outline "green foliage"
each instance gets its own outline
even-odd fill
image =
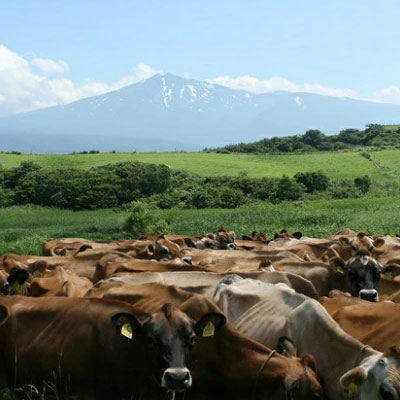
[[[371,184],[371,180],[368,175],[363,175],[365,176],[359,177],[354,179],[354,183],[356,187],[358,187],[361,192],[361,193],[365,194],[369,192]]]
[[[304,185],[307,193],[312,193],[315,191],[324,191],[328,189],[329,183],[329,178],[321,171],[314,172],[310,172],[298,173],[294,176],[295,181]]]
[[[356,198],[360,196],[360,192],[356,186],[355,185],[353,181],[347,179],[343,179],[341,180],[335,181],[331,183],[330,192],[332,198],[335,199],[339,199]]]
[[[215,150],[219,153],[227,152],[256,153],[273,153],[280,152],[284,153],[299,152],[328,151],[354,148],[356,146],[378,146],[393,147],[400,144],[400,129],[398,125],[395,130],[393,126],[387,127],[377,124],[368,124],[365,130],[349,129],[342,130],[338,135],[332,135],[328,136],[317,130],[308,130],[302,135],[283,137],[274,137],[270,139],[266,138],[256,142],[230,145]]]
[[[123,225],[123,229],[131,234],[136,239],[145,234],[168,234],[168,224],[165,219],[162,218],[157,208],[148,204],[138,201],[136,201],[131,204],[129,215]]]
[[[305,191],[305,186],[286,176],[283,176],[279,181],[277,186],[277,190],[276,197],[279,201],[288,200],[299,200],[302,196]]]

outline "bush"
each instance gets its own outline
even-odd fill
[[[324,191],[328,189],[329,183],[329,179],[321,170],[316,172],[312,172],[298,173],[293,177],[297,183],[302,183],[306,188],[307,193],[312,193],[315,191]]]
[[[143,202],[136,201],[131,203],[130,213],[123,225],[123,229],[131,234],[134,238],[138,238],[143,235],[148,234],[168,234],[168,224],[166,220],[161,217],[157,208]]]
[[[358,189],[351,180],[343,179],[345,180],[342,180],[336,181],[332,183],[330,189],[331,197],[334,199],[355,198],[360,197],[360,192]]]
[[[293,180],[286,176],[283,176],[279,181],[277,188],[277,201],[290,200],[299,200],[302,196],[305,191],[305,187],[304,185]]]
[[[11,206],[15,204],[15,193],[11,190],[7,189],[3,189],[0,185],[0,208],[5,207]]]
[[[371,180],[368,175],[363,175],[365,176],[359,177],[354,179],[354,183],[356,187],[358,187],[361,193],[365,194],[369,192],[371,184]]]

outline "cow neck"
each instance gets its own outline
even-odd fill
[[[207,353],[207,362],[214,366],[215,371],[220,377],[226,388],[230,390],[234,389],[235,393],[242,393],[248,396],[254,391],[254,386],[257,380],[257,394],[262,390],[267,394],[271,394],[285,386],[283,380],[288,370],[289,366],[286,358],[251,339],[241,334],[229,323],[214,337],[214,351]],[[266,360],[269,365],[265,368]]]

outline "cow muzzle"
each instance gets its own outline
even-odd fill
[[[235,250],[236,248],[236,244],[234,243],[231,243],[227,244],[227,249],[230,250]]]
[[[161,386],[168,391],[183,391],[191,387],[192,383],[192,378],[190,372],[187,368],[169,368],[164,371],[161,382]]]
[[[363,289],[359,291],[359,296],[358,296],[360,299],[372,302],[376,302],[379,300],[379,296],[377,291],[374,289]]]

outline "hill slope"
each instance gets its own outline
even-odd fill
[[[400,106],[304,93],[275,92],[257,95],[203,82],[181,78],[170,74],[159,74],[141,83],[134,84],[112,92],[68,104],[16,115],[0,119],[0,150],[17,150],[26,152],[63,153],[88,149],[131,151],[191,150],[221,146],[232,143],[257,140],[267,136],[281,136],[303,132],[307,129],[316,128],[328,133],[335,133],[342,129],[350,127],[359,128],[370,122],[386,124],[394,124],[400,121]]]

